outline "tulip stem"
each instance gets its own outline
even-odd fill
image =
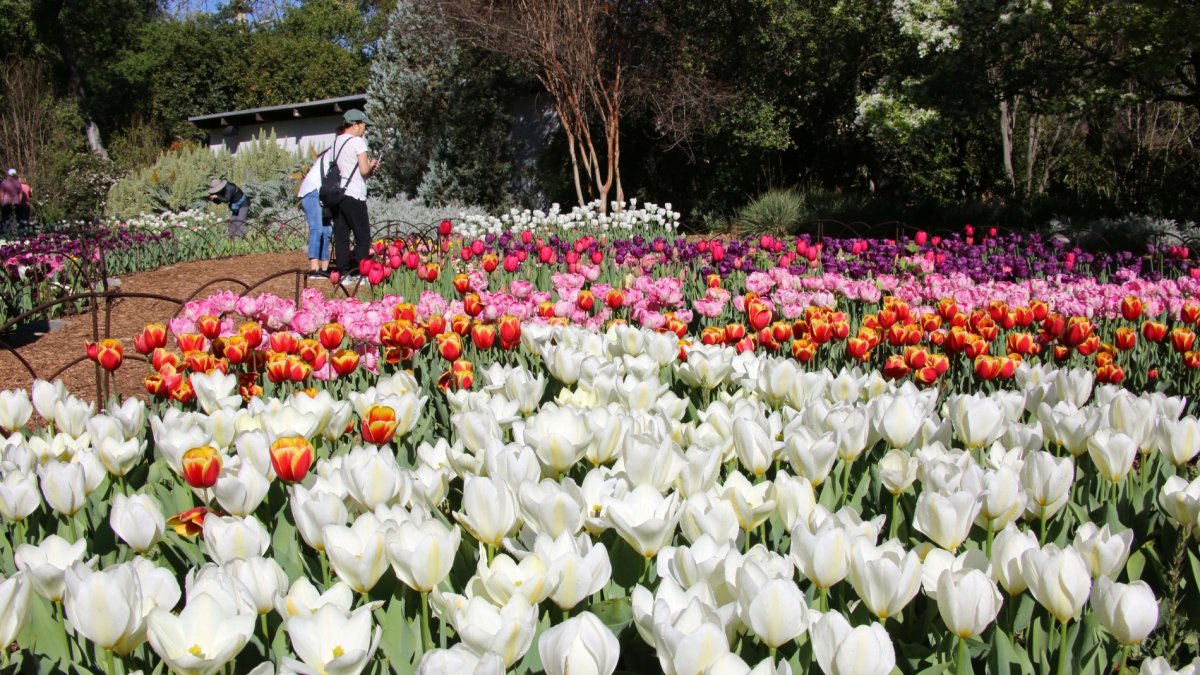
[[[1057,671],[1058,675],[1068,675],[1071,671],[1071,667],[1068,649],[1068,622],[1063,620],[1061,630],[1061,638],[1058,659],[1058,666]]]
[[[260,624],[263,635],[264,642],[264,646],[269,649],[270,645],[270,639],[268,627],[267,614],[260,614]]]
[[[899,498],[899,494],[893,493],[892,498],[892,503],[891,516],[889,526],[889,540],[896,538],[898,531],[899,516],[900,512]]]
[[[850,466],[850,462],[845,460],[843,464],[844,470],[842,477],[842,505],[848,505],[850,501],[849,488]]]
[[[1044,513],[1043,509],[1043,516],[1041,519],[1040,526],[1039,545],[1044,546],[1046,538],[1047,528],[1048,515]]]
[[[323,590],[328,590],[330,586],[330,575],[328,558],[324,550],[321,550],[318,556],[320,561],[323,581]]]
[[[104,649],[106,669],[106,672],[111,675],[115,675],[116,671],[114,664],[114,655],[112,649]]]
[[[970,663],[970,657],[966,639],[960,637],[957,638],[958,642],[958,648],[956,666],[956,673],[971,672],[970,670],[964,670],[964,667],[969,667]]]
[[[433,644],[431,636],[430,625],[428,596],[428,592],[421,592],[421,620],[422,642],[422,654],[433,649]]]
[[[77,531],[76,518],[76,514],[71,514],[68,518],[69,530],[71,541],[75,543],[79,539]]]

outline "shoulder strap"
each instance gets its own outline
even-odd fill
[[[340,149],[337,150],[330,161],[330,167],[336,164],[341,153],[352,139],[347,139],[343,144]],[[345,179],[341,187],[345,189],[353,178],[354,172],[351,172]],[[325,173],[322,174],[323,179],[328,170],[328,168]],[[336,139],[335,137],[334,146],[336,149]]]

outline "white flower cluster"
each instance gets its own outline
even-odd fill
[[[923,57],[933,53],[956,49],[959,44],[958,27],[952,23],[951,18],[956,9],[956,2],[952,0],[894,0],[892,4],[892,16],[899,26],[902,34],[917,40],[919,54]]]
[[[860,95],[857,100],[857,110],[856,125],[866,127],[872,136],[888,138],[900,142],[907,142],[912,133],[937,119],[938,115],[937,111],[916,106],[903,95],[880,91],[876,91],[866,95]]]
[[[670,202],[660,206],[646,202],[639,209],[637,198],[625,202],[612,202],[607,213],[602,213],[600,201],[594,201],[583,207],[577,206],[565,213],[557,202],[547,211],[526,209],[521,212],[514,208],[507,213],[497,216],[461,213],[457,233],[467,237],[479,237],[485,235],[528,230],[536,232],[551,231],[565,232],[583,229],[595,232],[619,232],[625,234],[665,234],[675,231],[679,227],[680,214],[672,210]]]
[[[224,222],[223,217],[198,209],[191,209],[179,212],[171,212],[142,214],[119,224],[132,229],[164,229],[178,227],[196,228],[218,224]]]

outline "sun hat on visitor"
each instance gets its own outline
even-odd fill
[[[344,122],[347,124],[353,124],[358,122],[362,122],[368,125],[373,125],[373,121],[362,111],[357,109],[351,109],[344,114]]]
[[[12,176],[18,175],[17,174],[17,172],[15,168],[8,168],[7,171],[7,175]]]
[[[227,181],[218,178],[212,180],[209,185],[208,194],[214,194],[220,191],[224,188],[227,183]]]

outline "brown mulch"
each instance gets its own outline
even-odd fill
[[[204,297],[221,290],[243,291],[240,285],[226,281],[219,281],[206,286],[205,281],[229,277],[250,285],[274,273],[295,269],[308,269],[304,252],[262,254],[179,264],[122,277],[118,291],[152,293],[183,300],[202,288],[197,297]],[[1,338],[15,348],[40,377],[45,378],[84,354],[84,344],[93,339],[93,325],[91,313],[59,319],[67,325],[47,333],[28,329]],[[111,315],[111,336],[122,341],[127,356],[135,354],[133,339],[148,322],[165,322],[176,314],[180,305],[160,300],[137,298],[124,298],[114,303]],[[128,359],[113,378],[113,392],[122,396],[145,396],[143,378],[152,371],[150,365]],[[70,368],[59,376],[73,395],[89,400],[96,400],[96,377],[94,365],[86,361]],[[0,389],[29,388],[34,379],[23,365],[8,351],[0,349]],[[290,299],[296,297],[295,276],[287,275],[267,282],[250,293],[271,293]],[[329,292],[333,289],[329,281],[310,281],[309,285]],[[104,318],[102,306],[99,318],[99,329],[103,338]]]

